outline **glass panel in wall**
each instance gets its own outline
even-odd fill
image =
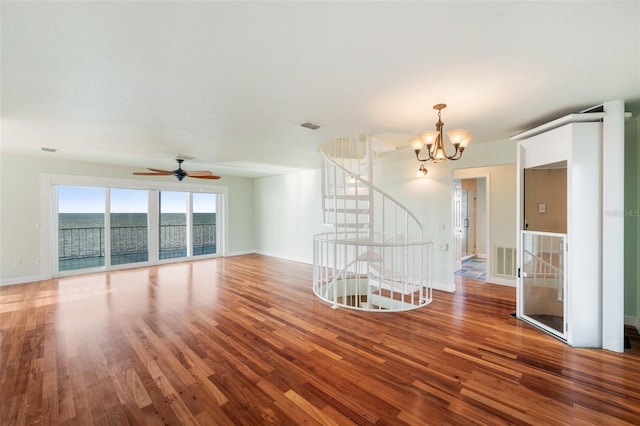
[[[58,200],[58,271],[65,271],[88,268],[103,267],[105,263],[105,231],[104,227],[105,221],[105,188],[58,186],[57,190]]]
[[[159,259],[166,259],[183,257],[187,257],[187,206],[188,192],[164,191],[160,191],[159,195],[160,203],[159,255]]]
[[[143,190],[112,188],[110,192],[110,221],[111,265],[116,265],[148,261],[148,190]]]
[[[192,209],[193,213],[192,226],[192,252],[194,256],[208,254],[212,254],[216,253],[216,217],[217,195],[208,193],[192,193]]]
[[[522,251],[523,315],[537,323],[560,337],[564,336],[565,312],[564,296],[565,288],[565,257],[564,248],[565,234],[558,234],[523,231],[522,236]]]

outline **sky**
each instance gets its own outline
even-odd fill
[[[106,188],[88,187],[58,186],[58,213],[104,213]],[[111,188],[111,213],[147,213],[148,199],[148,190]],[[167,213],[175,213],[186,212],[188,192],[168,191],[161,191],[161,211]],[[202,193],[193,193],[193,213],[199,213],[216,212],[216,194]]]

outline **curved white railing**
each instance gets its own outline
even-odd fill
[[[354,138],[340,138],[322,145],[320,150],[322,155],[322,203],[324,223],[334,227],[334,231],[316,235],[314,239],[314,291],[316,295],[334,306],[371,311],[398,311],[412,309],[429,304],[432,298],[430,277],[432,249],[432,241],[422,241],[423,228],[416,217],[396,200],[373,185],[371,170],[375,154],[367,136],[359,136]]]

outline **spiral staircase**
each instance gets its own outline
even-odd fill
[[[332,227],[332,231],[314,235],[314,265],[313,290],[316,295],[336,308],[340,307],[375,312],[405,311],[425,306],[432,301],[431,277],[432,241],[423,241],[423,227],[414,215],[389,195],[374,186],[372,182],[372,167],[377,154],[368,136],[361,135],[353,138],[340,138],[321,145],[320,150],[322,158],[321,175],[323,220],[325,224]]]

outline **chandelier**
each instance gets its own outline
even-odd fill
[[[417,160],[421,162],[433,161],[435,163],[448,160],[457,160],[461,158],[463,152],[472,139],[472,135],[467,130],[461,129],[452,130],[447,132],[448,137],[456,152],[448,156],[444,146],[442,131],[444,124],[441,119],[441,110],[447,107],[443,103],[434,105],[434,109],[438,110],[438,121],[436,124],[436,130],[426,131],[422,133],[417,137],[408,140],[415,152]],[[419,176],[427,174],[427,169],[422,163],[417,173]],[[420,158],[420,154],[426,151],[428,158]]]

